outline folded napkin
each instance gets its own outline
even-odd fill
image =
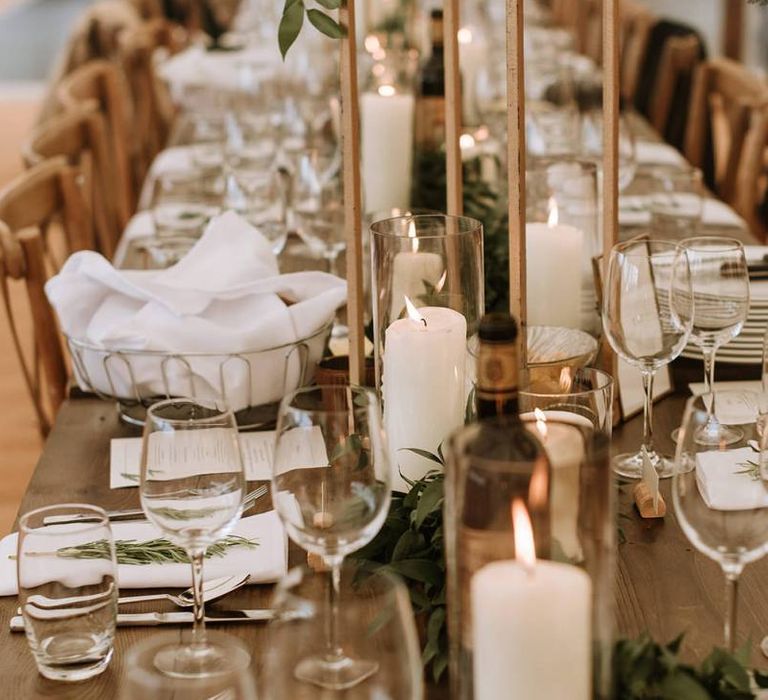
[[[243,50],[209,51],[199,45],[195,45],[173,56],[159,66],[158,70],[162,79],[166,81],[174,92],[178,91],[189,85],[208,86],[221,90],[236,90],[247,86],[246,80],[253,80],[253,72],[267,76],[272,68],[279,65],[279,53],[266,45],[259,47],[251,47]],[[249,70],[249,75],[243,75],[243,70]]]
[[[287,539],[280,519],[275,510],[241,519],[235,527],[232,534],[258,541],[257,548],[230,547],[222,557],[211,557],[205,561],[205,576],[208,580],[241,572],[250,574],[250,583],[274,582],[283,576],[287,569]],[[118,565],[119,588],[123,589],[138,588],[179,588],[191,586],[191,566],[182,562],[144,565]],[[91,568],[82,566],[83,562],[59,558],[52,555],[49,565],[40,568],[40,580],[27,582],[29,586],[42,584],[57,577],[71,585],[83,585],[91,574]],[[0,596],[18,594],[16,562],[17,532],[0,539]],[[113,539],[146,541],[164,536],[149,522],[118,522],[112,524]],[[52,526],[66,532],[67,525]],[[92,566],[99,568],[98,559]]]
[[[760,455],[749,447],[733,450],[701,452],[696,457],[696,479],[699,491],[706,504],[710,509],[726,511],[747,510],[768,507],[768,483],[763,481],[748,462],[757,463]]]
[[[619,201],[619,223],[623,226],[640,226],[647,225],[651,220],[652,195],[622,195]],[[702,205],[701,224],[705,226],[735,228],[745,228],[745,222],[730,206],[714,198],[705,198]]]
[[[684,165],[685,161],[682,155],[673,147],[667,144],[655,142],[641,141],[637,141],[635,151],[635,157],[638,164],[671,165]]]
[[[285,393],[284,376],[290,387],[300,381],[299,353],[293,353],[290,367],[286,367],[286,345],[311,337],[330,323],[346,297],[346,282],[332,275],[314,271],[280,275],[270,243],[255,229],[231,211],[212,219],[200,240],[184,258],[175,265],[162,271],[117,270],[99,254],[87,251],[75,253],[46,285],[46,292],[66,335],[98,348],[81,352],[74,368],[80,387],[126,398],[135,396],[132,377],[136,380],[141,396],[165,395],[165,377],[169,380],[171,395],[189,395],[190,372],[182,362],[162,363],[162,356],[130,355],[132,375],[125,363],[113,361],[105,367],[103,350],[220,354],[187,357],[198,398],[221,398],[223,382],[229,404],[235,410],[277,401]],[[323,338],[318,339],[318,347],[309,347],[312,359],[322,352]],[[226,356],[237,353],[245,359],[222,364]]]

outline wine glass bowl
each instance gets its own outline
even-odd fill
[[[654,450],[652,438],[652,407],[653,375],[660,368],[679,356],[688,341],[693,321],[693,303],[689,268],[685,252],[675,243],[638,238],[614,246],[609,259],[604,286],[602,315],[604,332],[614,351],[624,360],[641,371],[645,391],[643,448],[640,452],[620,455],[614,458],[614,471],[628,478],[639,478],[642,474],[645,453],[662,478],[672,475],[672,462]]]

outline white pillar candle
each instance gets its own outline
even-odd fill
[[[528,429],[535,433],[542,442],[551,466],[552,481],[550,496],[550,514],[551,536],[557,542],[562,553],[575,564],[584,560],[583,550],[578,535],[578,522],[580,491],[580,474],[586,451],[583,432],[575,427],[595,430],[592,422],[586,417],[567,411],[543,411],[536,409],[535,413],[525,413],[520,415],[522,420],[537,420],[526,424]]]
[[[399,318],[405,306],[405,296],[418,303],[428,291],[428,287],[439,288],[444,269],[443,258],[438,253],[423,252],[419,251],[419,242],[416,236],[415,226],[412,221],[409,228],[410,251],[404,251],[396,254],[393,261],[392,282],[392,298],[390,310],[390,320],[394,320]]]
[[[480,569],[471,579],[474,700],[507,700],[511,698],[587,700],[591,699],[591,581],[584,571],[568,564],[536,560],[530,522],[521,500],[512,505],[517,560],[493,562]]]
[[[577,228],[556,223],[556,215],[547,223],[526,223],[527,263],[527,297],[529,325],[542,325],[579,328],[581,324],[582,258],[584,243],[584,233]]]
[[[587,700],[591,699],[590,620],[591,581],[585,572],[571,565],[539,560],[530,573],[515,560],[489,563],[473,576],[471,587],[474,639],[474,700],[508,700],[515,698],[538,700],[561,698],[571,700]]]
[[[361,150],[363,189],[366,213],[408,207],[410,200],[413,141],[414,99],[413,94],[398,94],[392,85],[381,85],[376,93],[365,92],[361,97]]]
[[[403,448],[416,448],[435,453],[443,440],[456,428],[463,424],[465,411],[466,320],[463,315],[449,308],[435,307],[422,307],[416,312],[416,316],[396,320],[386,329],[383,361],[382,392],[384,407],[384,421],[387,434],[392,473],[392,485],[395,490],[408,491],[408,485],[400,475],[400,471],[410,479],[417,479],[436,466],[434,462],[409,452]]]
[[[462,78],[462,107],[464,123],[470,125],[476,125],[480,123],[480,119],[476,106],[476,86],[479,73],[483,65],[488,59],[488,45],[480,33],[468,27],[462,27],[458,33],[460,67]]]

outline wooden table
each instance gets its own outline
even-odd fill
[[[642,522],[632,506],[628,487],[622,487],[619,501],[620,521],[627,541],[620,545],[616,591],[618,632],[633,637],[647,630],[657,641],[667,641],[686,631],[685,657],[700,659],[721,642],[724,616],[724,578],[718,566],[694,550],[681,531],[671,511],[664,521]],[[136,507],[138,503],[137,489],[109,490],[109,442],[112,437],[138,436],[138,430],[119,422],[114,404],[90,398],[74,398],[64,404],[20,507],[20,513],[40,506],[67,501],[85,501],[111,508]],[[9,620],[19,603],[15,597],[0,598],[0,673],[8,698],[54,697],[80,699],[115,697],[126,650],[137,641],[156,632],[156,628],[118,629],[115,656],[108,671],[94,680],[72,685],[50,682],[38,675],[24,635],[7,633]],[[740,639],[759,641],[768,629],[768,567],[768,558],[747,567],[741,588]],[[658,404],[655,416],[657,441],[662,449],[671,449],[670,431],[680,422],[685,396],[675,395]],[[643,420],[638,416],[616,430],[613,450],[623,452],[640,444]],[[225,600],[228,607],[257,607],[266,601],[269,587],[253,586],[236,593]],[[264,628],[257,624],[225,626],[228,632],[245,639],[256,655]],[[262,510],[271,507],[267,498],[258,505]],[[662,486],[665,497],[669,497],[669,481]],[[753,654],[753,661],[759,664],[758,654]],[[302,555],[294,553],[296,564]]]

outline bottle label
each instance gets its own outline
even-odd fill
[[[489,396],[496,397],[500,394],[516,394],[518,390],[518,370],[517,351],[514,343],[505,343],[496,345],[487,343],[481,343],[478,351],[477,388],[478,396]]]
[[[419,101],[416,117],[415,136],[417,145],[426,148],[440,148],[445,140],[445,98],[441,96],[422,96]]]

